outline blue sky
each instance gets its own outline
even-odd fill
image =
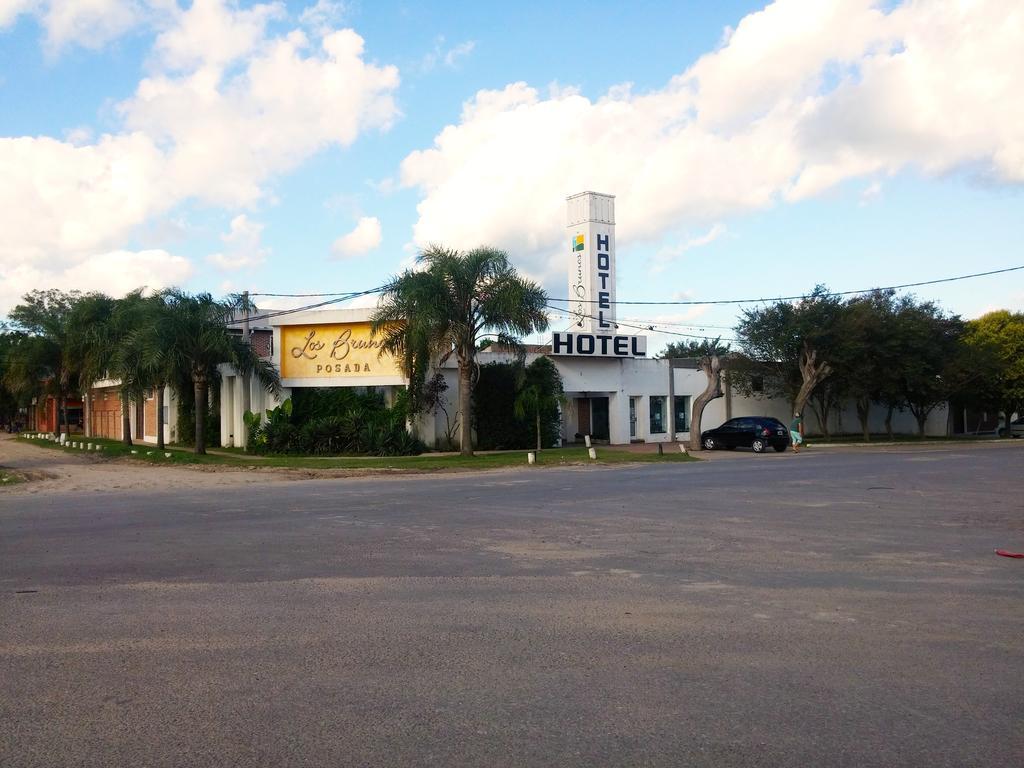
[[[1019,230],[1024,217],[1024,62],[1017,43],[1024,32],[1010,2],[897,4],[847,1],[600,3],[246,2],[150,0],[0,0],[0,217],[1,312],[28,289],[50,287],[124,290],[140,282],[213,291],[315,292],[369,289],[406,266],[417,247],[436,240],[462,247],[485,243],[507,248],[518,265],[558,296],[564,295],[564,196],[587,188],[617,194],[619,300],[715,299],[796,294],[822,282],[839,291],[1022,265]],[[967,317],[1000,307],[1024,310],[1024,272],[917,290]],[[618,312],[675,332],[713,335],[735,323],[736,307],[629,308]]]

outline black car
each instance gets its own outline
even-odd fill
[[[790,436],[788,428],[779,420],[769,417],[740,417],[731,419],[715,429],[703,431],[701,437],[703,448],[710,450],[720,448],[733,449],[737,447],[749,447],[755,452],[762,452],[770,446],[778,452],[784,452],[790,444]]]

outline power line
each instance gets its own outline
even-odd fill
[[[290,309],[285,309],[266,312],[260,315],[250,316],[249,322],[265,320],[274,317],[306,311],[333,304],[339,303],[363,296],[381,292],[385,288],[379,285],[378,287],[362,291],[339,294],[319,294],[336,297],[327,300]],[[270,296],[275,294],[259,294],[251,293],[250,296]],[[240,323],[242,320],[233,320],[231,324]]]
[[[692,329],[700,331],[707,329],[733,331],[735,326],[727,326],[708,324],[701,324],[683,323],[661,320],[656,318],[650,319],[632,317],[628,317],[615,321],[619,324],[628,323],[653,323],[658,326],[677,328]],[[561,318],[566,319],[578,317],[578,315],[564,309],[560,308],[552,314],[557,314]]]
[[[638,325],[616,320],[613,324],[615,328],[622,327],[638,330],[654,332],[661,334],[685,338],[698,339],[710,341],[722,341],[738,343],[737,339],[731,338],[713,337],[694,334],[690,334],[667,330],[659,329],[657,325],[652,324],[642,325]],[[595,316],[586,314],[573,314],[572,317],[595,319],[599,319]],[[563,308],[553,307],[550,305],[545,305],[548,309],[552,309],[560,312],[564,312]]]
[[[940,284],[1017,271],[1024,270],[1024,265],[946,278],[902,284],[847,291],[829,291],[827,295],[834,296],[843,296],[870,293],[876,291],[894,290]],[[604,303],[623,305],[640,305],[655,306],[660,305],[683,306],[724,305],[798,300],[806,298],[808,294],[801,295],[742,299],[695,301],[604,301]],[[549,301],[596,304],[598,300],[569,299],[549,297]]]

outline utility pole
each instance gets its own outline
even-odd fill
[[[242,293],[243,299],[243,307],[242,334],[244,343],[251,346],[250,327],[249,293],[247,290]],[[251,384],[249,374],[244,374],[242,378],[242,404],[243,414],[251,411]],[[243,425],[241,439],[242,447],[247,446],[247,438],[246,429],[243,418]]]

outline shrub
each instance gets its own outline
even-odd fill
[[[343,389],[297,390],[295,397],[268,411],[264,424],[258,415],[246,414],[249,427],[249,450],[254,453],[321,455],[359,454],[381,456],[418,454],[424,450],[423,444],[408,433],[405,427],[407,409],[399,402],[392,408],[386,407],[383,397],[375,393],[364,394]]]

